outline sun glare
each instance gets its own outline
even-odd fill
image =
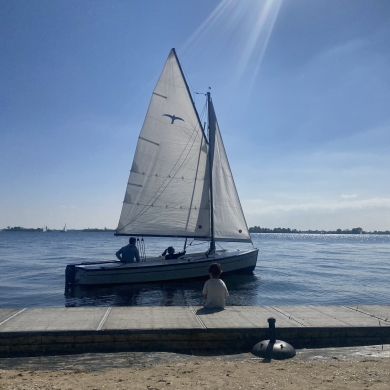
[[[235,0],[222,0],[212,12],[184,44],[182,51],[188,50],[198,45],[203,47],[209,43],[229,45],[231,52],[234,56],[237,69],[236,76],[238,82],[245,73],[249,74],[253,85],[259,70],[277,17],[283,0],[247,0],[243,1]]]

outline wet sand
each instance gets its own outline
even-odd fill
[[[130,353],[96,354],[0,359],[0,389],[144,389],[148,390],[165,389],[282,389],[390,389],[390,345],[366,347],[305,350],[298,350],[295,358],[282,361],[265,361],[248,353],[231,353],[212,355],[207,353],[194,355],[190,353]]]

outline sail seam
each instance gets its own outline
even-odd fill
[[[178,177],[161,176],[157,176],[161,179],[165,179],[182,180],[186,180],[187,182],[200,181],[204,180],[204,178],[196,178],[198,177],[192,178],[185,178],[184,176],[180,178]],[[137,172],[131,170],[132,173],[137,174],[148,177],[150,178],[151,177],[156,175],[154,174],[149,174]],[[188,168],[189,170],[196,171],[195,169],[189,168]],[[165,161],[163,160],[159,159],[161,160],[159,161]],[[145,153],[144,155],[146,155]],[[158,160],[157,158],[156,160]]]
[[[186,88],[180,85],[174,84],[164,81],[159,80],[158,83],[159,83],[175,87],[175,88],[179,88],[184,89]]]
[[[183,210],[207,210],[207,208],[195,208],[197,207],[191,208],[193,207],[175,206],[162,205],[150,204],[143,204],[131,202],[126,202],[124,203],[147,207],[166,208],[178,210],[182,209]]]

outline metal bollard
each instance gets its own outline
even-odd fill
[[[289,344],[283,341],[276,339],[276,326],[275,328],[276,319],[272,317],[268,318],[269,330],[269,340],[265,340],[258,343],[252,348],[252,353],[256,356],[268,359],[272,359],[281,360],[294,357],[296,353],[295,349]]]

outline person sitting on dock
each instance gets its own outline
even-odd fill
[[[140,258],[138,249],[135,244],[136,244],[136,238],[134,237],[130,237],[129,242],[129,244],[123,247],[119,250],[116,252],[116,256],[121,262],[128,263],[133,263],[135,258],[136,262],[140,262]]]
[[[171,246],[167,248],[164,251],[161,256],[165,256],[165,260],[169,260],[176,259],[184,255],[185,255],[186,251],[175,253],[175,249]]]
[[[222,272],[221,265],[217,263],[213,263],[209,266],[208,271],[210,278],[205,284],[202,293],[205,300],[204,307],[210,309],[225,309],[225,300],[229,295],[227,288],[224,282],[219,278]]]

